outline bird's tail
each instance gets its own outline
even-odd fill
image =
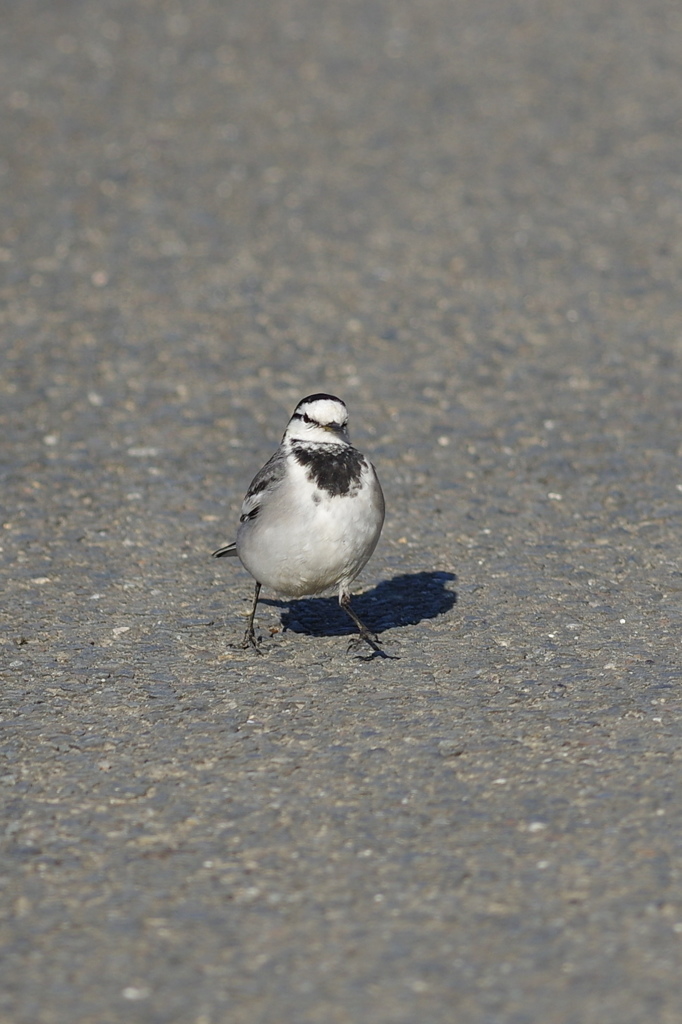
[[[232,542],[218,549],[212,553],[213,557],[237,557],[236,543]]]

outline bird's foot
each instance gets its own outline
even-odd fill
[[[257,655],[262,655],[262,652],[260,648],[260,638],[257,638],[253,629],[248,627],[241,642],[230,645],[236,648],[244,650],[253,649]]]
[[[372,660],[377,656],[386,659],[397,660],[394,656],[388,655],[381,646],[377,636],[364,627],[358,634],[351,637],[348,644],[347,653],[355,652],[360,649],[363,643],[366,643],[371,649],[373,653],[362,658],[362,660]]]

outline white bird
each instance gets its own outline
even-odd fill
[[[213,552],[214,557],[237,556],[256,582],[254,598],[242,646],[259,648],[254,631],[254,618],[262,585],[284,596],[295,598],[317,594],[338,585],[339,603],[356,625],[361,638],[374,650],[383,654],[375,636],[364,625],[351,606],[350,585],[371,557],[379,538],[384,519],[384,496],[372,463],[351,445],[347,431],[348,412],[344,401],[328,394],[314,394],[299,402],[287,426],[278,449],[254,478],[243,501],[236,541]]]

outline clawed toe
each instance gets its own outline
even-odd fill
[[[252,630],[247,629],[244,635],[243,641],[240,645],[242,649],[247,649],[252,648],[258,655],[262,654],[259,641]]]
[[[237,643],[238,642],[231,643],[230,646],[235,649],[244,650],[252,649],[256,654],[261,655],[263,653],[260,648],[260,640],[256,636],[254,632],[247,629],[241,642]]]
[[[376,635],[365,629],[350,638],[347,649],[347,653],[360,649],[364,642],[375,652],[383,656],[384,652]]]

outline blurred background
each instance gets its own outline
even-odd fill
[[[18,1024],[134,1020],[201,1024],[329,1021],[594,1024],[679,1021],[679,810],[680,450],[682,207],[682,10],[674,0],[414,0],[28,0],[3,6],[0,46],[0,429],[6,740],[7,885],[5,1018]],[[210,551],[233,537],[244,489],[276,445],[298,399],[324,389],[348,403],[352,439],[376,464],[389,506],[383,538],[363,577],[358,609],[398,660],[366,664],[346,655],[345,628],[329,600],[262,604],[258,618],[270,650],[261,660],[230,649],[250,602],[251,580],[240,568],[210,561]]]

